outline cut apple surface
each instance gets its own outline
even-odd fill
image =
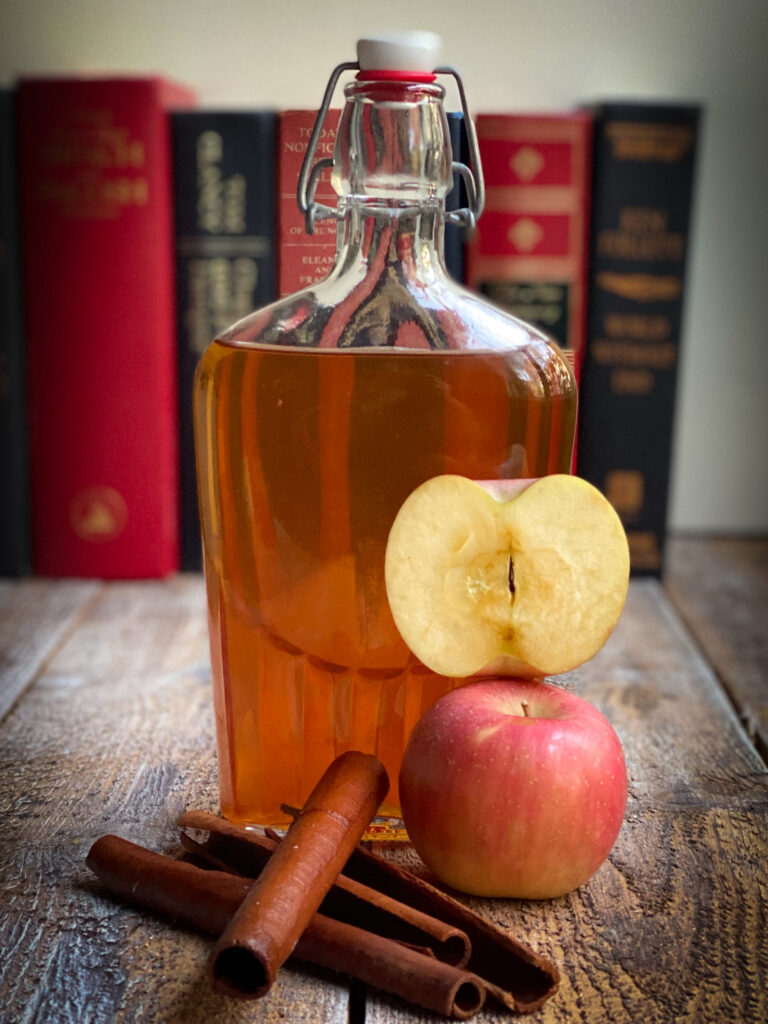
[[[629,576],[629,551],[623,527],[614,509],[596,488],[576,476],[554,475],[533,480],[476,482],[460,476],[448,475],[431,478],[413,492],[400,508],[389,535],[385,563],[387,595],[396,625],[409,648],[428,668],[442,675],[460,677],[486,673],[531,677],[555,674],[573,669],[595,655],[615,627],[625,602]]]

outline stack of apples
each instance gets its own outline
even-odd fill
[[[438,878],[459,891],[484,896],[551,898],[567,893],[587,881],[607,857],[618,835],[626,806],[627,778],[622,745],[608,720],[584,699],[542,678],[575,669],[599,651],[617,623],[626,598],[629,575],[628,545],[620,519],[602,494],[578,476],[554,475],[533,480],[478,482],[450,475],[430,479],[409,496],[397,515],[388,540],[385,568],[388,599],[398,630],[414,654],[430,669],[447,677],[467,678],[467,684],[450,692],[425,713],[414,728],[402,764],[399,783],[404,822],[417,852]]]

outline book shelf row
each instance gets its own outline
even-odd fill
[[[192,379],[201,352],[225,327],[258,307],[324,278],[335,261],[335,221],[324,221],[308,236],[296,202],[296,183],[316,114],[311,111],[197,110],[193,92],[156,77],[30,79],[0,93],[0,465],[5,483],[0,496],[0,573],[146,579],[201,568],[191,408]],[[551,335],[568,353],[580,384],[577,472],[605,492],[626,524],[634,573],[662,573],[672,429],[699,112],[692,105],[623,103],[552,114],[480,114],[476,120],[487,194],[485,212],[466,247],[458,229],[446,227],[446,266],[455,278]],[[461,115],[448,116],[455,159],[467,162]],[[317,156],[331,157],[339,112],[330,111]],[[318,199],[334,202],[328,176],[318,186]],[[461,203],[458,178],[448,206]]]

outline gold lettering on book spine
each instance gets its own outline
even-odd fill
[[[129,127],[115,123],[112,111],[74,109],[50,127],[49,134],[40,139],[38,150],[40,175],[35,185],[35,197],[41,202],[53,208],[61,217],[114,221],[130,208],[146,206],[149,201],[149,182],[144,172],[147,160],[144,140],[133,136]]]
[[[677,346],[671,342],[660,344],[614,340],[596,339],[592,345],[592,356],[597,363],[604,365],[643,367],[664,370],[671,369],[677,363]]]
[[[654,124],[615,121],[606,123],[605,132],[611,144],[613,159],[626,161],[676,163],[682,160],[690,150],[694,139],[693,128],[688,125]]]
[[[253,259],[246,257],[219,257],[189,260],[187,265],[188,303],[183,316],[190,350],[201,354],[206,349],[212,338],[218,337],[235,321],[247,315],[253,307],[253,295],[258,283],[258,263]]]
[[[612,371],[610,385],[611,392],[615,394],[622,394],[645,395],[650,393],[655,385],[655,379],[652,371],[640,369],[620,369]]]
[[[627,530],[627,538],[630,551],[631,566],[635,569],[657,570],[661,569],[662,561],[659,539],[653,531],[647,531]]]
[[[666,209],[649,207],[625,207],[620,210],[618,227],[600,230],[597,240],[597,252],[600,257],[614,259],[681,262],[684,256],[685,238],[681,232],[668,231],[669,214]]]
[[[647,274],[625,274],[606,271],[596,274],[596,283],[602,289],[625,298],[640,302],[670,301],[679,298],[682,293],[682,282],[680,278],[673,276],[658,276]]]
[[[196,148],[198,194],[197,199],[197,219],[200,230],[216,235],[232,235],[243,234],[246,229],[247,182],[244,174],[236,173],[226,177],[222,174],[221,165],[224,153],[222,135],[212,130],[207,130],[198,137]]]
[[[661,315],[647,315],[635,313],[630,314],[609,312],[603,316],[604,333],[611,338],[634,339],[641,341],[659,342],[668,339],[671,334],[671,324],[668,317]]]
[[[608,229],[599,232],[597,243],[597,253],[601,258],[646,261],[681,262],[684,251],[684,236],[680,233],[654,233],[642,234]]]
[[[624,520],[636,518],[642,510],[644,498],[645,482],[644,475],[638,470],[614,470],[607,473],[604,482],[604,491],[607,498],[617,512]]]

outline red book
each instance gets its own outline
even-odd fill
[[[279,265],[278,272],[279,294],[281,298],[324,279],[333,267],[336,251],[336,219],[316,221],[313,235],[306,234],[304,218],[297,205],[297,185],[304,158],[317,115],[317,111],[291,110],[280,114],[278,173],[279,203]],[[315,161],[326,158],[332,158],[340,111],[335,109],[328,112],[315,155]],[[329,171],[324,171],[318,183],[315,195],[316,200],[325,205],[336,206],[337,196],[331,185]]]
[[[22,238],[24,253],[33,570],[41,575],[116,578],[160,577],[175,571],[178,561],[178,514],[173,242],[168,108],[189,105],[193,94],[157,78],[70,78],[25,80],[20,84],[18,114]]]
[[[556,115],[480,115],[476,122],[486,188],[486,206],[468,253],[467,283],[519,317],[540,327],[563,347],[579,377],[585,342],[588,224],[590,189],[591,117],[579,113]]]

